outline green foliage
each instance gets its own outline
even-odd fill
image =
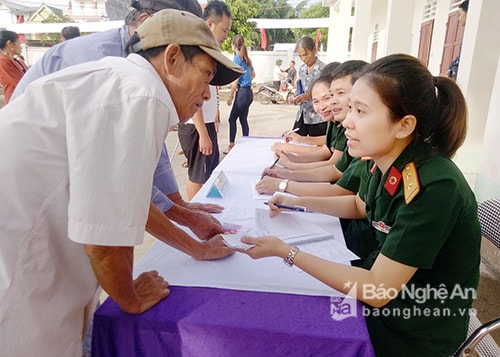
[[[261,10],[257,18],[276,19],[291,19],[295,18],[295,9],[288,4],[286,0],[257,0],[261,5]],[[268,48],[275,43],[291,43],[295,42],[295,37],[291,29],[266,29]],[[260,46],[260,39],[259,41],[259,48]],[[259,39],[260,37],[260,31],[259,33]]]
[[[256,18],[260,10],[260,4],[255,0],[226,0],[232,14],[232,26],[227,39],[221,46],[222,49],[231,53],[231,44],[233,37],[237,34],[243,35],[246,45],[254,47],[261,42],[259,34],[255,31],[256,23],[248,20],[250,18]]]
[[[329,7],[323,7],[321,1],[309,5],[309,0],[304,0],[300,2],[294,7],[288,4],[287,0],[225,0],[231,10],[233,19],[232,26],[228,39],[222,45],[222,49],[226,51],[231,51],[231,41],[235,34],[240,34],[244,36],[247,46],[251,46],[255,49],[260,49],[261,41],[261,34],[255,22],[248,22],[249,18],[283,19],[306,18],[320,18],[329,17]],[[265,29],[267,38],[268,50],[276,43],[296,43],[301,36],[310,36],[314,39],[316,39],[318,28],[296,29]],[[326,50],[328,28],[320,28],[322,38],[320,42]]]
[[[61,35],[57,33],[44,33],[40,34],[40,44],[43,46],[52,46],[60,42]],[[67,23],[74,22],[68,17],[64,16],[60,16],[56,14],[52,13],[40,23]]]
[[[330,12],[329,7],[323,7],[321,2],[316,3],[306,8],[307,0],[298,4],[296,8],[299,14],[299,18],[322,18],[329,17]],[[304,36],[308,36],[316,40],[318,28],[307,28],[305,29],[292,29],[292,31],[296,37],[296,40]],[[325,51],[327,47],[328,37],[328,28],[319,28],[322,36],[319,47],[323,44],[323,48]]]

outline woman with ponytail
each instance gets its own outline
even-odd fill
[[[234,104],[230,113],[229,120],[229,147],[222,153],[227,154],[235,144],[235,140],[237,129],[236,121],[239,117],[242,130],[242,136],[248,136],[249,134],[248,117],[249,107],[253,101],[253,92],[251,88],[252,81],[255,75],[251,59],[249,58],[248,53],[243,36],[237,35],[233,38],[232,45],[233,52],[235,53],[234,62],[245,69],[245,73],[231,84],[231,91],[226,103],[230,106],[234,100]]]
[[[295,197],[275,196],[269,202],[272,217],[280,211],[276,204],[303,206],[310,210],[345,218],[367,218],[371,228],[371,241],[375,240],[378,244],[363,262],[362,267],[354,267],[327,261],[290,246],[276,237],[267,236],[258,238],[246,237],[241,240],[256,246],[246,251],[251,257],[277,256],[285,259],[285,263],[296,266],[335,289],[355,297],[364,304],[360,312],[364,314],[375,351],[378,356],[448,356],[454,353],[467,334],[470,310],[478,284],[479,274],[481,230],[478,222],[476,199],[463,175],[451,159],[464,141],[466,134],[466,102],[460,90],[453,80],[443,77],[435,77],[415,58],[401,53],[379,59],[365,68],[352,88],[350,99],[351,111],[343,122],[349,154],[356,157],[370,157],[361,178],[361,185],[357,195],[337,197]],[[340,308],[332,313],[343,314],[346,310]]]

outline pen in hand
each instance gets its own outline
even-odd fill
[[[278,207],[278,208],[291,210],[301,212],[307,212],[307,208],[303,206],[292,206],[284,205],[276,203],[273,204]],[[267,201],[266,203],[265,201],[264,204],[268,205]]]
[[[293,133],[298,131],[300,128],[296,128],[294,129],[289,131],[283,134],[282,137],[288,136],[289,135]]]
[[[271,169],[275,168],[274,167],[278,162],[280,158],[279,156],[273,163],[270,168]],[[264,173],[261,177],[261,180],[268,174]]]

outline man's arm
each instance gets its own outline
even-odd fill
[[[207,239],[218,233],[222,233],[223,229],[220,223],[210,215],[204,212],[217,213],[222,211],[223,207],[212,204],[190,203],[185,202],[180,195],[175,177],[168,155],[165,145],[164,144],[154,175],[152,194],[151,202],[156,206],[171,219],[180,224],[189,227],[200,239]],[[192,220],[195,215],[198,220]]]
[[[218,236],[212,238],[205,242],[201,242],[197,241],[191,237],[184,231],[175,225],[155,206],[151,203],[146,228],[147,232],[163,242],[189,255],[198,260],[210,260],[223,258],[235,252],[224,245],[222,237]],[[193,225],[199,224],[202,212],[194,212],[191,217]]]
[[[194,115],[192,119],[196,129],[199,135],[199,148],[200,152],[204,155],[212,155],[212,142],[210,138],[204,121],[202,108],[199,108],[197,112]]]
[[[134,280],[132,275],[133,271],[133,247],[100,246],[92,245],[84,245],[84,249],[88,257],[94,272],[100,285],[119,306],[124,311],[131,314],[138,314],[147,310],[169,295],[168,283],[155,271],[147,272],[141,274]]]
[[[209,213],[199,210],[191,210],[175,204],[172,208],[164,213],[165,216],[179,224],[190,228],[197,237],[203,240],[208,239],[218,234],[224,233],[224,229],[219,221]]]
[[[157,187],[153,186],[153,197],[152,202],[160,211],[164,212],[165,216],[179,224],[190,228],[197,237],[201,239],[207,239],[217,234],[225,232],[221,223],[207,212],[216,213],[221,213],[224,207],[214,204],[206,204],[185,202],[178,191],[166,196],[160,191]]]

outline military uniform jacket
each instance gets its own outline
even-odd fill
[[[327,123],[326,136],[326,145],[332,154],[334,150],[345,151],[347,143],[347,139],[345,136],[345,128],[341,124],[334,121],[330,121]]]
[[[381,309],[368,308],[372,315],[366,317],[375,351],[381,356],[439,356],[452,354],[466,336],[469,318],[468,312],[475,294],[479,277],[480,247],[481,234],[477,216],[477,206],[475,197],[461,172],[449,158],[432,152],[428,147],[419,148],[410,143],[385,174],[366,161],[360,184],[359,196],[366,204],[367,216],[373,238],[379,243],[362,264],[369,270],[379,253],[393,260],[418,269],[402,291]],[[379,313],[384,309],[386,314]]]

